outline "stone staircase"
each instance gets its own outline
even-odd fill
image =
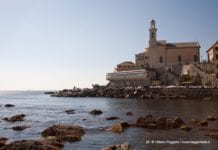
[[[192,76],[197,76],[197,74],[200,75],[200,76],[202,80],[203,85],[206,85],[207,83],[211,83],[211,86],[217,86],[218,84],[218,79],[214,76],[210,74],[209,74],[206,72],[204,70],[199,64],[190,64],[188,65],[184,65],[182,69],[182,74],[188,74]]]

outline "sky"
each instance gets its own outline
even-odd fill
[[[202,59],[207,59],[206,50],[214,43],[218,40],[218,13],[217,8],[218,4],[218,0],[115,0],[18,0],[0,0],[0,90],[57,90],[65,88],[73,88],[74,86],[84,88],[96,83],[103,84],[107,83],[105,76],[107,72],[112,72],[117,64],[126,61],[134,61],[134,55],[144,50],[148,45],[148,40],[149,34],[148,30],[151,19],[155,19],[158,30],[157,35],[157,40],[167,40],[167,42],[192,42],[199,41],[201,46],[200,53]]]

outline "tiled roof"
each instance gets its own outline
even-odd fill
[[[168,43],[166,44],[167,48],[171,48],[180,47],[200,47],[200,44],[197,42],[183,42],[181,43]]]
[[[162,45],[166,45],[167,48],[175,48],[180,47],[178,48],[185,47],[200,47],[200,44],[197,42],[186,42],[172,43],[166,43],[166,41],[157,41],[158,44]]]
[[[134,65],[134,63],[130,61],[125,61],[119,64],[117,65]]]

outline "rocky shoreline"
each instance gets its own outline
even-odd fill
[[[185,132],[190,132],[191,135],[192,130],[198,131],[200,134],[204,134],[207,137],[217,140],[218,138],[218,128],[211,128],[210,126],[211,122],[218,121],[218,119],[212,116],[209,116],[203,120],[190,119],[188,122],[177,116],[171,116],[148,114],[144,114],[143,116],[139,117],[132,123],[121,121],[101,130],[98,131],[105,132],[112,132],[116,134],[121,134],[129,128],[145,128],[149,130],[165,130],[167,131],[171,129],[176,129],[181,130]],[[54,150],[58,150],[63,148],[65,142],[74,142],[82,140],[82,137],[86,134],[85,129],[77,125],[71,124],[56,124],[48,127],[41,131],[41,138],[37,140],[25,140],[15,141],[7,144],[8,138],[6,137],[0,137],[0,150],[5,150],[12,149],[16,150],[23,149],[38,149],[45,150],[49,149]],[[112,145],[101,149],[105,150],[135,150],[134,146],[133,146],[126,142],[127,143]],[[28,115],[23,114],[19,114],[11,117],[6,117],[1,120],[9,122],[12,124],[15,122],[21,122],[25,121],[25,117]],[[95,109],[94,110],[90,110],[89,115],[100,115],[104,113],[101,109]],[[115,116],[105,117],[105,121],[108,121],[117,119],[119,120],[120,118]],[[23,130],[25,130],[26,126],[20,126],[14,131],[22,133]],[[71,115],[77,113],[73,110],[65,110],[66,115]],[[134,112],[126,112],[126,116],[130,116],[134,115]],[[74,113],[68,113],[71,112],[73,111]],[[12,106],[15,107],[15,105]]]
[[[49,94],[54,97],[99,97],[120,98],[127,98],[146,99],[192,99],[213,100],[217,100],[218,94],[218,89],[216,88],[193,87],[149,87],[141,88],[143,87],[133,88],[112,88],[105,86],[95,86],[97,87],[82,89],[77,88],[73,89],[66,89],[55,92],[45,92],[45,94]]]

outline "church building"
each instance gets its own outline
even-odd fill
[[[200,59],[200,53],[199,55],[200,46],[198,42],[188,42],[168,43],[164,40],[157,40],[157,30],[155,20],[152,20],[150,24],[149,35],[149,45],[147,49],[146,47],[142,53],[135,54],[135,63],[130,61],[126,61],[121,63],[117,65],[114,72],[110,73],[107,73],[106,78],[111,84],[115,85],[119,85],[123,84],[124,86],[133,85],[156,85],[163,81],[165,85],[170,84],[175,85],[178,81],[183,65],[195,64],[199,63]],[[156,76],[159,75],[159,77]]]
[[[136,65],[143,66],[143,65],[148,66],[151,68],[171,67],[175,65],[182,65],[194,63],[198,63],[200,60],[200,56],[199,52],[200,48],[200,44],[197,42],[185,42],[171,43],[167,43],[166,40],[160,40],[162,41],[157,40],[157,30],[155,22],[155,20],[152,20],[150,24],[149,35],[149,47],[144,49],[146,50],[142,53],[136,54]]]

